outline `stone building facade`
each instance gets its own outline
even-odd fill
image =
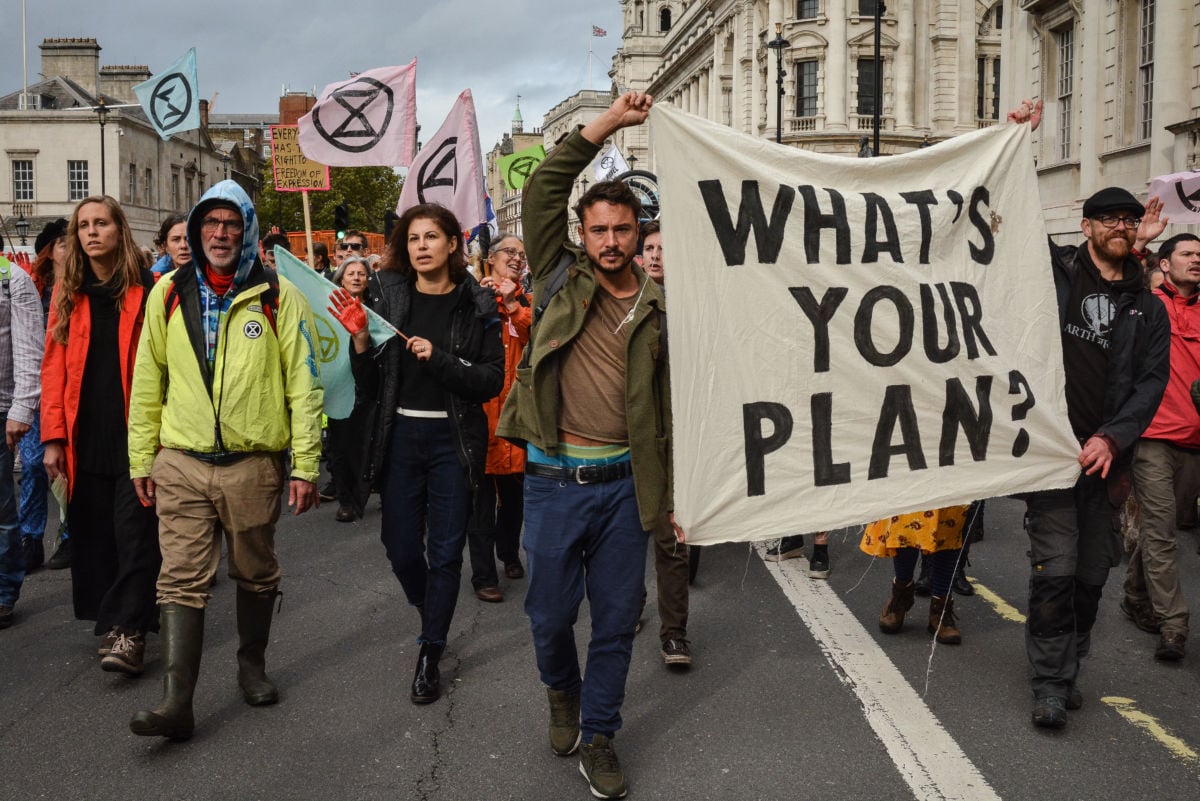
[[[543,143],[543,129],[535,127],[532,131],[525,131],[523,118],[518,102],[512,122],[511,133],[505,133],[500,141],[485,155],[486,184],[496,218],[496,227],[499,232],[522,235],[521,210],[521,192],[509,189],[505,184],[498,168],[498,162],[500,158]]]
[[[1200,167],[1200,4],[1195,0],[887,0],[882,22],[881,53],[883,84],[881,155],[891,155],[998,122],[1023,97],[1044,99],[1047,119],[1033,137],[1041,197],[1051,234],[1077,239],[1082,200],[1100,187],[1119,184],[1142,196],[1152,176]],[[623,41],[610,73],[616,88],[648,91],[658,100],[756,136],[774,138],[779,125],[783,143],[818,151],[855,155],[872,132],[875,0],[619,0],[624,12]],[[618,145],[653,167],[645,127],[619,132]],[[783,46],[783,114],[776,113],[777,61],[772,47],[777,25]]]

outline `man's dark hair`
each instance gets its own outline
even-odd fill
[[[626,183],[620,181],[602,181],[594,184],[584,193],[575,206],[574,210],[580,225],[584,224],[584,212],[593,205],[599,202],[606,202],[614,205],[625,206],[631,209],[636,220],[640,220],[642,216],[642,207],[637,197]]]
[[[313,252],[314,262],[320,262],[327,266],[329,263],[329,255],[327,246],[321,242],[317,242],[313,244]]]
[[[466,250],[461,227],[453,213],[439,203],[417,205],[406,210],[396,223],[387,247],[388,252],[384,263],[388,267],[382,268],[395,270],[407,278],[415,280],[416,272],[411,263],[407,248],[408,232],[413,222],[419,219],[431,220],[448,238],[457,242],[456,249],[448,256],[449,279],[456,284],[461,283],[468,275]]]
[[[345,232],[342,239],[343,242],[351,237],[355,237],[361,240],[365,247],[367,244],[367,238],[360,230],[352,229]]]
[[[1190,233],[1180,233],[1169,238],[1161,244],[1158,254],[1158,260],[1154,266],[1156,269],[1163,260],[1169,260],[1179,243],[1186,241],[1195,241],[1200,242],[1200,236]]]
[[[661,223],[657,220],[650,220],[641,226],[641,234],[643,242],[649,235],[661,233]]]
[[[281,233],[270,234],[262,239],[262,246],[264,251],[270,251],[277,245],[282,247],[289,252],[291,252],[290,242],[287,236]]]

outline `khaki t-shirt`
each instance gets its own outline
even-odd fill
[[[581,330],[562,358],[560,377],[559,430],[604,443],[624,444],[628,442],[628,428],[626,416],[626,342],[631,327],[628,320],[639,296],[618,299],[598,286],[592,301],[592,307]]]

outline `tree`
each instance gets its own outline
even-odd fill
[[[331,190],[309,192],[309,198],[312,226],[314,230],[332,230],[334,222],[334,208],[342,202],[348,204],[350,225],[354,229],[382,233],[386,213],[395,209],[402,187],[402,179],[393,169],[386,167],[333,168],[330,171]],[[259,216],[260,228],[265,232],[271,225],[279,225],[283,231],[304,231],[304,222],[301,192],[275,192],[272,165],[268,161],[263,170],[263,188],[256,207]]]

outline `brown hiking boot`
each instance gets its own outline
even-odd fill
[[[902,584],[893,579],[890,597],[879,619],[879,627],[882,632],[892,634],[899,632],[903,624],[905,614],[912,608],[914,601],[914,585],[912,581]]]
[[[107,672],[119,672],[129,676],[139,676],[144,672],[143,661],[145,646],[144,636],[139,631],[131,634],[119,633],[112,645],[110,651],[101,661],[101,669]]]
[[[961,644],[962,638],[953,609],[954,603],[953,594],[946,597],[932,596],[929,613],[928,632],[935,635],[937,642],[941,644]]]

